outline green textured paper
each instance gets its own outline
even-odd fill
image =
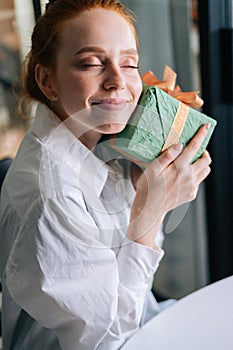
[[[111,136],[105,138],[101,141],[103,146],[111,149],[115,156],[132,159],[136,162],[150,163],[154,159],[159,156],[166,140],[177,112],[179,101],[157,87],[151,87],[145,86],[136,109],[129,121],[128,124],[123,131],[114,136],[114,142]],[[196,155],[192,161],[194,161],[202,155],[207,146],[214,129],[217,124],[215,120],[192,108],[190,108],[186,122],[179,141],[186,146],[203,124],[208,123],[212,124],[205,139]]]

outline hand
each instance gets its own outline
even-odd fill
[[[202,126],[196,135],[190,142],[188,146],[183,150],[181,144],[175,145],[169,148],[148,166],[139,178],[136,185],[136,194],[131,213],[131,220],[127,234],[130,240],[153,247],[156,234],[166,214],[175,207],[195,199],[197,194],[200,183],[206,178],[210,171],[211,158],[206,150],[201,157],[192,164],[191,161],[200,147],[208,132],[209,124]]]

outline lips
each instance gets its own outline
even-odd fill
[[[97,107],[109,110],[119,110],[124,108],[128,105],[128,101],[126,99],[118,98],[110,98],[106,99],[99,100],[92,102],[92,106],[97,106]]]

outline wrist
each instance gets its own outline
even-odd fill
[[[138,217],[130,222],[127,232],[127,238],[139,244],[155,249],[159,249],[155,243],[156,238],[158,233],[160,230],[162,223],[164,219],[165,215],[160,215],[158,219],[154,218],[148,217],[144,214],[146,213],[141,213]]]

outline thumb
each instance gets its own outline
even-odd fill
[[[183,149],[183,145],[182,143],[178,143],[173,145],[167,149],[156,159],[151,163],[152,167],[155,166],[155,162],[157,168],[159,162],[160,165],[159,170],[158,168],[160,174],[170,163],[171,163],[179,156]]]

